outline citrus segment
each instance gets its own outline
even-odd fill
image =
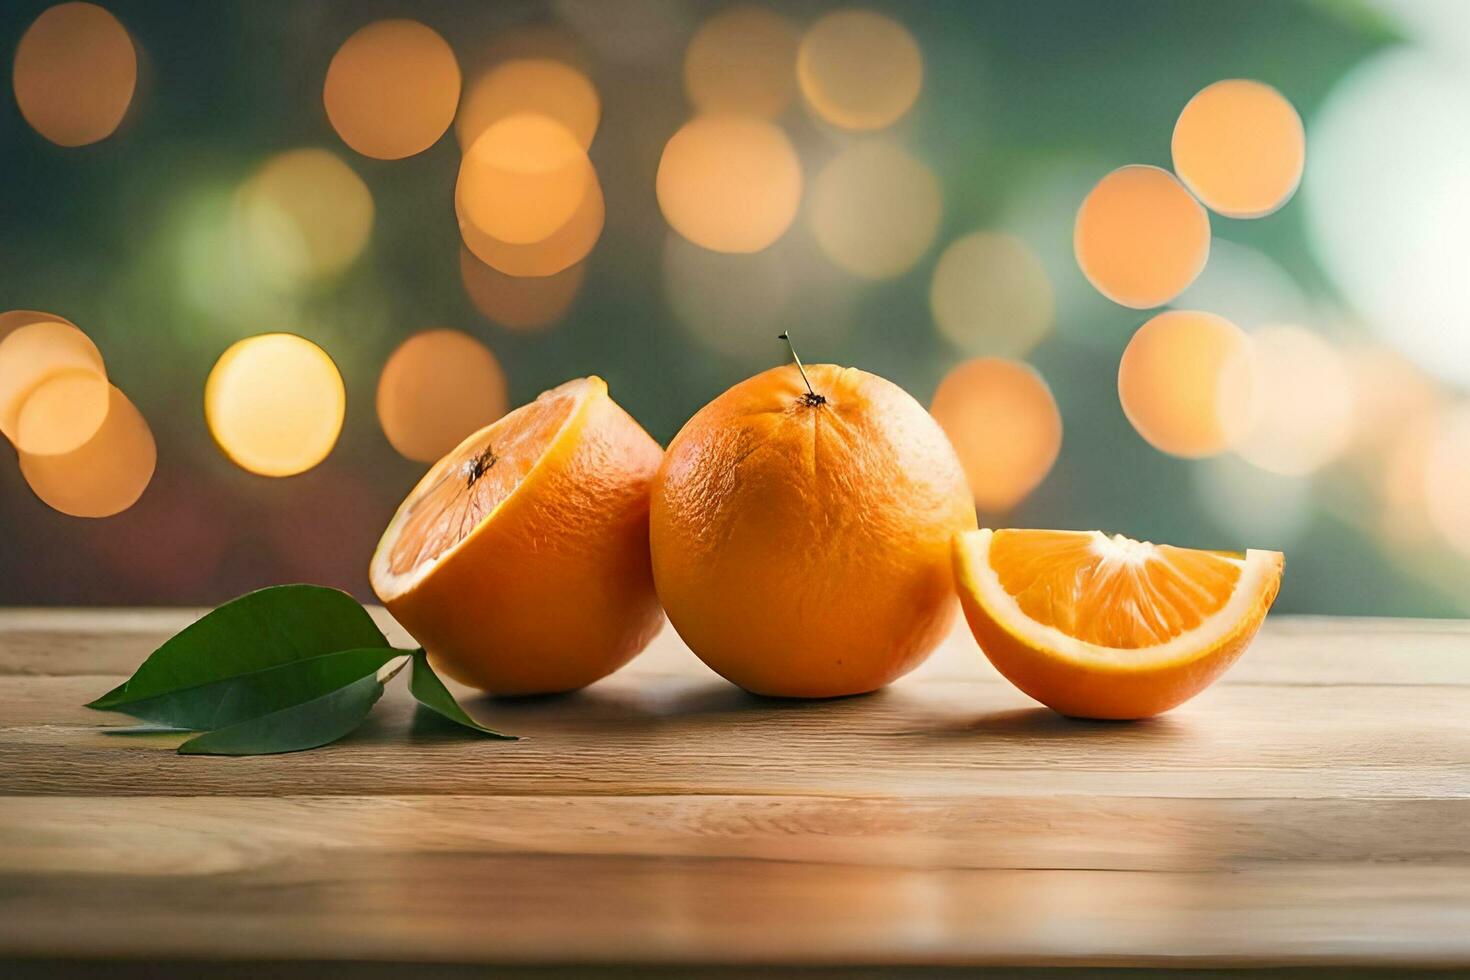
[[[452,678],[497,694],[520,695],[570,690],[589,684],[630,660],[655,634],[663,621],[654,591],[648,549],[649,485],[662,455],[659,445],[609,397],[601,378],[571,380],[474,434],[434,465],[402,504],[379,543],[370,570],[371,586],[393,615]]]
[[[1094,531],[982,530],[955,537],[955,569],[963,610],[982,649],[998,670],[1026,693],[1065,714],[1096,718],[1138,718],[1162,713],[1201,691],[1237,658],[1257,631],[1279,588],[1283,560],[1280,553],[1254,550],[1239,554],[1156,545]]]
[[[990,561],[1004,587],[1030,619],[1050,624],[1076,638],[1109,647],[1135,649],[1161,644],[1195,627],[1225,604],[1240,578],[1241,561],[1220,554],[1144,544],[1117,536],[1108,538],[1090,533],[1058,531],[1017,532],[998,531],[992,539]]]

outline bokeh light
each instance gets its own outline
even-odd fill
[[[403,19],[376,20],[356,31],[341,45],[328,66],[322,98],[331,124],[343,141],[362,155],[380,159],[399,159],[417,154],[433,145],[446,131],[454,117],[460,99],[461,73],[452,49],[440,35],[420,22]]]
[[[291,334],[277,333],[249,337],[230,346],[215,364],[208,377],[204,397],[206,420],[220,449],[242,469],[265,476],[282,477],[301,473],[320,463],[331,451],[340,433],[345,413],[345,391],[340,372],[326,352],[306,339]]]
[[[132,102],[137,80],[137,55],[128,32],[110,11],[90,3],[71,2],[56,5],[43,12],[22,35],[15,54],[13,80],[16,101],[25,120],[41,135],[55,144],[71,147],[93,143],[108,137],[117,129]]]
[[[1026,497],[1049,473],[1061,449],[1062,418],[1048,385],[1034,369],[1023,362],[989,357],[968,360],[955,367],[941,382],[931,403],[931,412],[950,439],[962,463],[977,506],[984,513],[999,514],[1009,510]]]
[[[795,93],[798,32],[791,20],[765,7],[741,4],[727,8],[706,20],[687,47],[684,63],[685,89],[690,102],[699,112],[739,114],[773,118],[783,113]]]
[[[412,336],[394,351],[383,369],[377,389],[376,409],[384,434],[395,449],[407,459],[433,463],[474,432],[503,415],[508,407],[505,377],[492,351],[469,335],[451,329],[433,329]]]
[[[52,455],[19,454],[21,472],[34,493],[49,506],[70,516],[95,518],[108,517],[127,509],[142,495],[152,477],[156,465],[157,453],[153,435],[145,419],[128,398],[115,387],[110,387],[110,400],[104,423],[84,444],[68,453]]]
[[[288,289],[336,275],[355,261],[365,248],[373,226],[375,210],[371,193],[361,178],[336,155],[322,148],[301,148],[273,156],[239,188],[236,200],[236,218],[246,260],[263,282],[279,289]]]
[[[1299,326],[1266,326],[1251,334],[1255,353],[1255,424],[1249,427],[1233,447],[1242,458],[1262,469],[1285,475],[1300,475],[1314,472],[1341,454],[1351,440],[1354,415],[1352,378],[1342,355],[1320,335]]]
[[[846,9],[827,14],[812,24],[800,41],[797,62],[798,83],[809,107],[822,119],[846,130],[877,130],[893,124],[911,109],[921,90],[924,71],[922,55],[918,43],[904,26],[885,16],[868,10]]]
[[[1428,453],[1425,470],[1425,496],[1429,519],[1434,527],[1452,547],[1470,557],[1470,405],[1462,405],[1442,418]]]
[[[1352,382],[1352,398],[1354,405],[1353,445],[1365,464],[1374,467],[1381,465],[1380,456],[1400,440],[1413,421],[1431,414],[1441,408],[1446,396],[1428,375],[1402,355],[1383,347],[1360,344],[1347,350],[1344,355]]]
[[[1214,314],[1196,311],[1167,311],[1154,317],[1137,330],[1124,351],[1119,365],[1118,390],[1123,411],[1137,432],[1154,447],[1173,455],[1192,458],[1211,456],[1227,450],[1254,423],[1256,416],[1254,359],[1250,338],[1234,324]]]
[[[1176,174],[1203,203],[1218,213],[1235,218],[1258,218],[1278,210],[1295,193],[1303,172],[1306,140],[1302,122],[1294,106],[1275,88],[1254,80],[1232,79],[1212,83],[1193,96],[1179,115],[1172,137],[1172,155]]]
[[[81,331],[71,324],[53,321],[40,321],[25,324],[11,331],[0,343],[0,432],[14,444],[18,441],[19,419],[23,405],[32,393],[47,380],[63,372],[80,371],[106,380],[106,371],[103,359],[95,344]]]
[[[462,158],[455,194],[466,218],[485,234],[508,245],[532,244],[546,240],[569,222],[597,180],[589,159],[571,131],[551,117],[534,113],[520,113],[496,122],[480,135]]]
[[[507,275],[521,277],[544,277],[556,275],[580,262],[591,252],[602,232],[605,219],[605,205],[601,188],[594,171],[591,181],[577,208],[563,225],[544,240],[523,244],[507,243],[484,232],[469,217],[463,197],[458,187],[455,196],[456,213],[463,242],[480,261]]]
[[[483,133],[501,120],[523,113],[532,113],[548,117],[563,125],[584,150],[591,146],[600,120],[601,102],[596,89],[586,75],[570,64],[551,58],[516,58],[496,65],[477,79],[470,87],[456,117],[456,134],[462,151],[468,151]]]
[[[785,233],[796,216],[803,185],[800,163],[788,137],[779,127],[758,118],[730,115],[702,115],[685,124],[667,142],[657,169],[656,188],[659,205],[670,226],[694,243],[717,252],[750,253],[768,247]]]
[[[1082,272],[1099,292],[1121,305],[1141,309],[1167,304],[1191,284],[1205,266],[1210,249],[1210,225],[1207,213],[1171,173],[1153,166],[1131,165],[1112,171],[1089,192],[1078,211],[1074,231],[1074,252]]]
[[[1470,384],[1470,293],[1465,288],[1465,256],[1470,254],[1470,128],[1463,125],[1470,77],[1450,59],[1400,44],[1365,61],[1340,81],[1313,119],[1313,152],[1303,184],[1312,243],[1338,287],[1377,335],[1438,377],[1463,385]]]
[[[66,318],[49,312],[30,310],[13,310],[0,313],[0,342],[21,327],[40,322],[57,322],[77,329],[74,323]]]
[[[97,433],[104,423],[110,407],[111,387],[104,374],[94,370],[72,368],[52,374],[32,389],[22,404],[16,418],[14,444],[19,452],[34,455],[52,455],[68,453],[81,447]]]
[[[1447,414],[1443,409],[1434,409],[1405,420],[1381,462],[1369,473],[1376,478],[1371,486],[1380,498],[1381,507],[1376,529],[1393,547],[1421,550],[1423,545],[1434,540],[1438,535],[1430,520],[1427,497],[1427,478],[1428,466]]]
[[[940,333],[955,345],[971,353],[1022,356],[1031,350],[1052,327],[1056,308],[1051,283],[1039,258],[1021,239],[1005,233],[977,232],[961,237],[945,248],[936,265],[930,287],[930,306]]]
[[[1312,315],[1312,305],[1294,279],[1274,260],[1259,250],[1215,237],[1211,242],[1208,263],[1194,282],[1169,304],[1175,308],[1208,310],[1224,317],[1247,331],[1266,324],[1305,321]]]
[[[940,183],[928,167],[896,145],[879,139],[852,145],[830,160],[813,181],[809,217],[814,236],[825,254],[841,269],[863,278],[879,280],[897,277],[912,268],[931,246],[941,218]]]
[[[510,330],[531,331],[550,327],[565,316],[575,300],[585,278],[586,264],[581,262],[551,276],[539,277],[520,277],[510,276],[485,264],[466,247],[462,247],[460,261],[461,278],[466,294],[474,305],[485,317]]]
[[[1039,165],[1020,179],[1017,189],[1008,195],[994,226],[1024,241],[1041,262],[1051,283],[1056,310],[1053,329],[1070,345],[1115,357],[1138,324],[1134,314],[1105,298],[1090,284],[1078,266],[1072,242],[1078,203],[1095,184],[1102,165],[1095,160],[1072,160]]]
[[[200,342],[202,348],[216,346],[268,323],[285,330],[299,327],[300,296],[289,276],[301,273],[304,245],[297,239],[292,262],[280,262],[281,256],[260,256],[261,246],[252,244],[241,192],[246,182],[221,182],[181,191],[171,199],[167,213],[159,216],[158,227],[148,249],[134,258],[144,266],[133,273],[134,289],[152,295],[163,294],[181,313],[179,340]],[[154,268],[161,269],[167,285],[161,289]],[[290,240],[300,233],[294,230],[281,236]],[[267,229],[282,223],[275,215]]]

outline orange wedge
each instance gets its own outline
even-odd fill
[[[432,467],[399,508],[380,541],[370,567],[371,586],[395,618],[426,648],[437,666],[459,681],[497,694],[524,695],[577,689],[605,676],[640,652],[662,625],[662,615],[654,590],[648,544],[650,483],[663,455],[659,445],[609,396],[603,380],[591,377],[567,382],[473,434]]]
[[[1236,660],[1253,638],[1278,592],[1284,560],[1280,552],[1250,550],[1243,554],[1186,549],[1093,532],[985,529],[957,535],[953,541],[954,568],[962,606],[977,641],[995,667],[1025,693],[1065,715],[1101,719],[1134,719],[1159,715],[1202,691]]]

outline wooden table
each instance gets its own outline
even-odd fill
[[[577,695],[511,703],[471,700],[472,711],[528,739],[498,743],[424,724],[403,690],[391,690],[364,730],[331,748],[292,755],[238,759],[176,756],[177,736],[111,737],[98,728],[128,720],[82,708],[191,617],[188,611],[12,611],[0,613],[0,976],[483,975],[483,963],[531,976],[559,976],[588,965],[616,965],[615,976],[911,975],[973,966],[1158,968],[1357,965],[1393,976],[1410,967],[1470,967],[1470,623],[1275,618],[1226,680],[1166,718],[1131,724],[1070,722],[1032,704],[985,665],[967,632],[957,632],[922,670],[880,694],[818,704],[750,698],[702,668],[669,630],[633,666]]]

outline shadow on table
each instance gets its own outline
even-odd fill
[[[1167,715],[1132,721],[1116,721],[1074,718],[1059,714],[1048,708],[1038,706],[1031,708],[1010,709],[990,712],[976,717],[939,723],[930,728],[909,731],[904,734],[948,738],[986,736],[1037,739],[1074,739],[1088,737],[1123,738],[1146,741],[1162,740],[1177,737],[1181,727],[1179,721]]]

